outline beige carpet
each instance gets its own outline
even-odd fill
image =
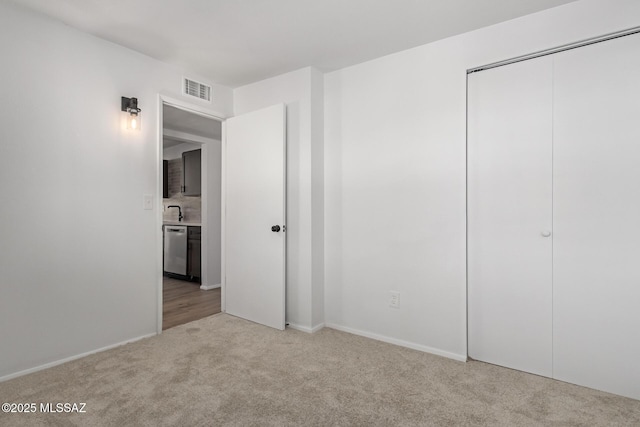
[[[232,425],[243,426],[290,425],[345,426],[474,425],[509,426],[530,425],[587,426],[640,426],[640,401],[625,398],[478,362],[462,363],[328,329],[312,335],[292,330],[280,332],[223,314],[219,314],[166,331],[160,335],[0,384],[1,402],[42,403],[86,402],[86,414],[49,413],[10,414],[0,413],[0,426],[159,426]]]

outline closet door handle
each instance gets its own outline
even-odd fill
[[[541,235],[544,237],[550,237],[551,235],[551,231],[545,230],[541,232]]]

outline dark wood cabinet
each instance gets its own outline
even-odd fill
[[[188,226],[187,247],[187,275],[191,278],[201,278],[201,227],[193,226]]]
[[[169,192],[168,194],[169,189],[168,174],[169,174],[168,167],[168,161],[163,159],[163,198],[168,198],[169,196]]]
[[[188,151],[182,154],[183,168],[183,181],[182,194],[185,196],[201,196],[201,149]]]

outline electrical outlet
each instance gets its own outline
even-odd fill
[[[389,306],[393,308],[399,308],[400,298],[400,292],[396,291],[390,291],[390,299]]]

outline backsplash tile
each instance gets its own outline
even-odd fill
[[[184,222],[201,222],[201,196],[183,196],[181,192],[182,178],[182,158],[168,161],[168,192],[169,198],[163,200],[164,211],[163,216],[164,221],[178,221],[178,209],[175,208],[167,209],[168,205],[179,205],[182,210]]]

